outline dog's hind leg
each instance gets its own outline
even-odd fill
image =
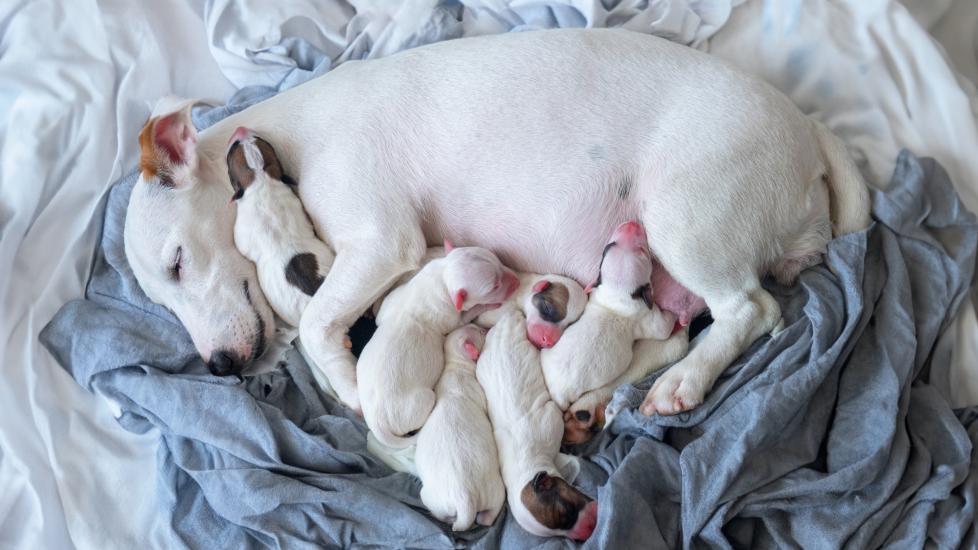
[[[337,255],[327,277],[312,298],[302,315],[299,326],[300,338],[313,363],[327,378],[341,401],[355,411],[361,412],[356,382],[356,365],[354,357],[344,344],[349,327],[404,273],[416,268],[425,250],[424,240],[419,228],[414,238],[382,240],[369,239],[337,246]]]
[[[643,414],[650,415],[654,413],[670,415],[692,409],[703,402],[705,395],[725,368],[753,341],[776,328],[781,319],[780,307],[771,295],[761,287],[754,275],[744,289],[703,295],[714,319],[710,330],[685,358],[667,370],[652,386],[640,408]]]

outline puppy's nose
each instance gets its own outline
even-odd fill
[[[243,369],[244,363],[232,353],[224,350],[217,350],[212,355],[208,363],[208,368],[213,375],[220,376],[239,375]]]
[[[622,224],[617,227],[612,238],[613,241],[623,245],[638,248],[647,247],[647,237],[643,226],[636,221],[629,221]]]

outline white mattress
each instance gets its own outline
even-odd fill
[[[196,2],[89,2],[37,0],[0,6],[0,309],[0,371],[0,548],[45,548],[176,547],[165,525],[156,524],[155,433],[136,435],[120,429],[106,404],[77,385],[38,344],[37,333],[66,300],[82,296],[101,216],[100,203],[108,185],[137,164],[136,136],[154,101],[168,92],[222,102],[240,85],[273,82],[291,67],[272,50],[255,56],[254,51],[277,43],[282,35],[301,36],[327,51],[342,51],[350,36],[372,40],[374,55],[388,53],[427,13],[425,1],[385,14],[386,2],[360,0],[361,16],[347,26],[354,9],[344,2],[209,2],[206,15]],[[892,0],[862,0],[822,2],[750,0],[730,11],[732,3],[689,0],[653,1],[655,18],[633,22],[690,42],[765,76],[840,134],[883,182],[901,145],[937,158],[948,169],[967,205],[978,211],[978,130],[975,105],[977,3],[970,0],[913,1],[911,12]],[[954,400],[959,404],[978,404],[978,328],[972,306],[949,336],[955,349]],[[604,20],[598,0],[556,0],[549,4],[577,6],[593,24]],[[463,1],[473,15],[503,8],[500,0]],[[465,26],[467,35],[493,31],[493,19],[474,17]],[[516,14],[541,2],[517,1],[510,4]],[[933,30],[954,63],[950,68],[943,49],[917,21]]]

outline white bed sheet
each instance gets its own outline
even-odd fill
[[[357,36],[342,25],[305,25],[290,16],[299,13],[330,23],[350,18],[354,10],[344,2],[210,2],[200,9],[195,2],[41,0],[0,6],[0,333],[1,378],[0,397],[0,548],[62,548],[175,547],[155,512],[155,432],[136,436],[119,428],[106,404],[79,387],[38,344],[37,334],[63,302],[82,295],[101,216],[100,203],[109,183],[136,166],[136,135],[154,101],[167,92],[224,101],[238,84],[270,83],[268,73],[282,59],[270,54],[257,58],[249,52],[277,43],[280,37],[301,34],[323,48],[340,47],[356,36],[397,43],[399,33],[412,33],[423,19],[427,2],[385,14],[386,2],[361,0]],[[974,24],[978,11],[970,0],[910,3],[914,15],[892,0],[818,2],[751,0],[729,13],[731,2],[653,1],[657,19],[634,21],[636,25],[673,27],[692,34],[686,40],[765,76],[845,138],[885,182],[900,145],[939,159],[948,169],[970,208],[978,207],[978,133],[975,122],[976,95],[968,77],[975,79]],[[955,339],[957,401],[978,403],[978,340],[973,307],[948,337]],[[599,22],[604,13],[598,0],[564,2]],[[913,18],[930,27],[950,54],[960,75],[948,69],[942,51]],[[465,33],[491,32],[492,20],[473,18]],[[470,10],[504,5],[494,0],[463,1]],[[534,1],[513,2],[514,14],[529,13]],[[689,24],[692,10],[704,19]]]

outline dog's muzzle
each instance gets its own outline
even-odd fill
[[[245,366],[245,361],[232,352],[224,350],[217,350],[212,355],[208,364],[209,371],[216,376],[221,376],[240,375]]]

